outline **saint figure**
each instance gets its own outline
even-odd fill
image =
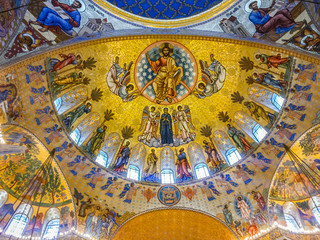
[[[118,156],[117,162],[116,163],[113,169],[115,171],[119,173],[119,174],[124,171],[123,170],[124,166],[128,163],[130,155],[130,149],[129,147],[130,143],[131,142],[127,141],[125,146],[122,146],[119,151]]]
[[[147,181],[151,182],[155,182],[157,178],[156,173],[157,175],[157,166],[156,166],[158,158],[155,154],[155,149],[151,149],[151,153],[148,155],[147,160],[147,166],[145,170],[145,175],[144,180]]]
[[[79,27],[80,25],[81,16],[78,10],[83,5],[79,1],[75,0],[70,6],[66,4],[61,3],[57,0],[51,0],[52,5],[55,7],[59,7],[64,10],[65,14],[69,16],[65,19],[61,16],[55,11],[47,7],[43,7],[36,21],[31,21],[30,23],[35,25],[39,25],[43,28],[38,29],[42,32],[45,32],[49,30],[56,33],[60,34],[62,29],[67,35],[72,35],[73,31],[73,27]]]
[[[275,33],[278,34],[287,32],[291,30],[295,30],[301,27],[303,23],[302,22],[296,23],[290,13],[286,8],[276,12],[272,9],[275,4],[275,0],[274,0],[269,8],[258,8],[257,1],[253,1],[249,6],[252,11],[249,16],[249,20],[255,25],[257,32],[263,34],[267,33],[272,30],[275,30]]]
[[[241,213],[242,218],[247,219],[245,220],[250,220],[251,216],[250,218],[251,211],[248,205],[240,195],[238,198],[237,196],[237,208],[239,208]]]
[[[273,55],[270,56],[265,54],[258,54],[255,56],[257,60],[258,58],[262,64],[266,64],[268,68],[272,68],[272,67],[276,68],[280,67],[286,69],[290,69],[291,62],[289,58],[283,58],[282,59],[281,54]]]
[[[71,127],[75,121],[85,113],[87,114],[91,112],[91,107],[92,107],[91,103],[88,102],[86,105],[83,105],[79,107],[73,111],[69,112],[66,114],[64,119],[63,120],[64,123],[68,129],[71,129]]]
[[[177,152],[176,154],[178,158],[178,160],[176,164],[177,166],[177,173],[182,181],[187,180],[191,178],[192,180],[192,176],[188,170],[188,169],[190,170],[191,168],[187,160],[186,155],[184,151],[184,148],[181,148],[179,151],[179,155]]]
[[[173,111],[173,114],[172,114],[175,120],[176,125],[176,134],[178,138],[182,138],[185,142],[187,139],[187,138],[191,138],[191,134],[190,127],[193,128],[192,122],[191,121],[190,110],[188,106],[186,104],[183,110],[182,106],[178,106],[177,111]]]
[[[207,164],[208,163],[212,162],[211,163],[214,168],[218,168],[218,171],[222,165],[221,165],[223,161],[222,160],[214,145],[211,143],[209,143],[205,140],[203,141],[204,145],[205,152],[206,152],[208,156],[207,160]]]
[[[264,199],[264,198],[260,192],[253,191],[251,192],[253,195],[254,201],[255,199],[259,207],[262,211],[264,211],[266,207],[266,203]]]
[[[258,122],[260,119],[260,117],[265,120],[269,125],[269,123],[271,124],[273,123],[275,119],[275,115],[265,110],[265,109],[254,102],[252,101],[248,101],[250,102],[244,102],[244,105],[247,107],[251,114],[252,117],[253,115]]]
[[[90,139],[87,145],[86,150],[87,152],[91,154],[95,154],[95,152],[99,151],[104,141],[105,136],[106,134],[107,126],[103,126],[103,128],[99,127],[96,131],[97,131],[96,135]]]
[[[253,76],[257,82],[261,84],[266,86],[270,86],[281,90],[284,90],[285,86],[286,86],[287,82],[283,80],[276,80],[274,76],[275,75],[273,75],[269,73],[254,73]]]
[[[140,141],[141,140],[146,140],[148,143],[153,137],[157,138],[157,131],[159,123],[160,113],[159,111],[154,111],[157,109],[153,106],[151,107],[149,112],[149,108],[150,107],[146,106],[143,111],[143,114],[141,124],[139,131],[141,131],[145,125],[145,127],[142,135],[138,137]]]
[[[172,120],[171,116],[168,112],[168,108],[164,108],[164,112],[161,116],[160,123],[160,127],[161,143],[164,144],[169,144],[173,143],[173,137],[172,124]]]
[[[177,92],[176,87],[180,82],[183,76],[183,68],[177,66],[175,60],[171,57],[173,53],[173,46],[168,43],[163,43],[159,48],[159,53],[161,57],[155,61],[151,60],[148,53],[146,55],[148,61],[150,65],[153,72],[157,74],[157,75],[153,80],[152,86],[156,96],[156,102],[159,104],[166,99],[170,104],[173,98],[177,97]]]
[[[252,148],[245,138],[245,136],[242,132],[238,130],[234,127],[230,127],[232,126],[229,124],[227,124],[228,130],[228,134],[232,139],[235,143],[237,147],[241,149],[242,151],[247,152],[247,151]]]
[[[228,208],[228,207],[227,203],[224,207],[223,212],[225,218],[225,222],[230,226],[231,224],[232,226],[233,220],[232,214]]]

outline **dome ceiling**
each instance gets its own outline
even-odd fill
[[[103,25],[107,29],[130,29],[126,31],[109,33],[113,37],[96,39],[88,38],[77,38],[60,48],[52,48],[38,55],[33,54],[28,58],[2,69],[0,73],[0,122],[21,126],[39,138],[41,142],[54,156],[56,166],[61,168],[72,193],[64,203],[57,194],[53,203],[50,194],[45,197],[47,206],[71,206],[72,197],[77,216],[76,221],[68,209],[65,231],[76,225],[76,234],[109,240],[121,225],[125,226],[128,219],[143,212],[173,206],[203,211],[220,219],[223,224],[231,228],[238,238],[257,237],[267,231],[277,215],[269,211],[280,206],[289,211],[299,211],[290,203],[284,205],[283,192],[274,192],[268,205],[268,194],[274,173],[285,152],[283,145],[291,146],[305,130],[317,124],[319,95],[318,86],[319,60],[312,55],[260,43],[220,37],[206,37],[202,35],[217,35],[193,29],[217,29],[231,33],[230,22],[240,24],[240,36],[252,36],[280,43],[300,33],[297,29],[276,35],[271,31],[262,35],[256,34],[254,26],[248,20],[249,13],[245,11],[246,2],[238,2],[229,8],[232,1],[224,1],[207,11],[185,18],[173,20],[162,20],[143,17],[143,21],[139,22],[140,17],[124,11],[106,2],[82,0],[86,7],[81,9],[81,25],[72,29],[79,35],[98,32],[89,30],[89,26]],[[41,2],[37,8],[31,4],[19,31],[25,35],[17,35],[1,62],[26,54],[22,47],[16,47],[21,36],[25,36],[29,30],[33,37],[41,38],[43,42],[33,46],[28,52],[74,38],[51,30],[42,32],[39,25],[30,24],[47,5]],[[192,28],[192,34],[202,36],[176,35],[151,35],[160,29],[133,31],[138,26],[157,26],[154,22],[161,22],[161,27],[178,27],[201,23]],[[315,25],[310,21],[318,16],[310,10],[310,4],[294,1],[287,6],[298,23],[304,16],[316,40]],[[307,199],[292,193],[293,203],[305,207]],[[314,218],[309,221],[302,218],[301,222],[307,230],[313,230]],[[2,186],[11,193],[17,190],[14,182],[8,182]],[[105,14],[95,3],[109,7],[112,14]],[[206,24],[206,20],[213,16],[222,19]],[[302,45],[289,42],[290,46],[305,49]],[[11,157],[9,153],[1,156],[2,162]],[[280,218],[282,226],[286,226],[285,218]],[[266,7],[271,3],[263,2],[262,7]],[[302,212],[311,215],[309,208]],[[273,187],[279,182],[275,176]],[[201,178],[206,172],[208,166],[208,176]],[[122,36],[135,33],[143,35]],[[100,224],[94,229],[95,221]]]
[[[121,1],[109,0],[90,0],[102,6],[105,9],[122,18],[129,19],[148,25],[161,26],[161,25],[169,27],[168,23],[173,23],[174,21],[176,25],[187,24],[187,21],[198,22],[216,15],[226,10],[237,1],[235,0],[227,0],[201,1],[197,0],[187,1],[179,1],[175,0],[167,1],[129,1],[125,0]]]
[[[276,121],[279,110],[272,103],[272,96],[284,96],[289,78],[289,71],[292,67],[292,57],[285,54],[279,55],[282,62],[278,68],[273,67],[269,70],[267,65],[262,65],[258,54],[272,55],[267,51],[248,47],[244,50],[242,43],[235,41],[226,42],[222,39],[195,41],[175,37],[174,41],[169,35],[165,41],[153,36],[143,38],[121,39],[98,43],[93,42],[80,48],[55,51],[45,61],[43,72],[48,78],[53,100],[62,102],[56,111],[62,126],[88,158],[96,160],[101,150],[106,154],[106,167],[123,176],[127,176],[127,160],[142,171],[148,164],[150,153],[157,160],[154,178],[151,180],[141,172],[141,181],[160,182],[160,170],[164,168],[175,169],[176,155],[183,151],[191,165],[207,161],[211,175],[233,164],[225,157],[228,150],[237,148],[242,157],[249,155],[262,139],[258,139],[251,130],[257,125],[268,131]],[[260,84],[254,76],[258,69],[262,71],[269,71],[278,79],[271,83]],[[190,170],[190,174],[176,174],[177,182],[195,179],[194,173]],[[209,157],[207,152],[217,148],[216,157]],[[125,153],[116,151],[126,147]],[[68,59],[76,58],[71,65]],[[125,154],[125,159],[119,158],[120,154]],[[77,133],[80,138],[75,138]]]

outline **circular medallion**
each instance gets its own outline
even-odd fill
[[[142,96],[154,103],[164,105],[168,105],[177,103],[181,101],[192,93],[192,91],[196,85],[198,72],[197,65],[194,57],[190,51],[184,46],[176,42],[170,41],[160,41],[148,46],[139,56],[135,65],[135,83]]]
[[[179,202],[181,197],[181,193],[179,189],[176,187],[172,185],[165,185],[160,188],[157,195],[158,195],[158,198],[161,203],[167,206],[171,206],[175,205]]]

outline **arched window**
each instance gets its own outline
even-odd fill
[[[297,222],[292,215],[288,214],[285,213],[284,215],[287,226],[290,229],[288,230],[294,231],[299,230],[300,227],[299,226]]]
[[[139,168],[133,165],[129,165],[127,176],[127,177],[131,179],[136,180],[138,181],[139,179],[139,172],[140,172]]]
[[[315,217],[316,218],[318,223],[320,224],[320,207],[316,207],[312,209],[312,212]]]
[[[21,204],[15,212],[15,213],[12,218],[11,218],[7,227],[5,231],[5,234],[9,236],[13,236],[19,238],[22,236],[28,224],[29,220],[32,215],[33,210],[31,205],[25,204]]]
[[[100,164],[105,167],[108,167],[108,156],[106,152],[102,151],[100,151],[96,159],[96,162]]]
[[[259,142],[266,136],[267,132],[267,131],[258,124],[256,124],[253,129],[252,132],[253,130],[253,134],[257,141]]]
[[[54,104],[57,112],[58,110],[59,112],[60,107],[61,109],[62,103],[61,97],[60,97],[58,98],[55,100],[54,99]]]
[[[205,177],[209,176],[209,173],[207,165],[204,163],[200,163],[195,166],[195,171],[197,179],[205,178]]]
[[[5,204],[8,198],[8,194],[4,189],[0,189],[0,208]]]
[[[161,171],[161,182],[164,184],[170,184],[174,183],[174,174],[172,170],[168,169],[165,169]]]
[[[57,239],[59,232],[60,219],[52,219],[47,225],[42,239],[46,240]]]
[[[27,225],[29,220],[27,216],[24,214],[17,214],[12,218],[11,219],[9,225],[6,231],[6,235],[8,235],[16,237],[21,237]]]
[[[70,134],[70,136],[74,142],[78,145],[79,142],[81,137],[81,133],[79,129],[77,128],[73,129],[75,130]]]
[[[280,111],[282,106],[284,102],[284,98],[276,94],[273,94],[272,97],[272,99],[271,99],[274,106]]]
[[[53,239],[57,239],[59,234],[60,216],[60,210],[57,208],[51,208],[47,210],[43,223],[42,236],[41,240],[42,239],[49,240]]]
[[[237,149],[236,148],[232,148],[226,152],[226,156],[228,164],[231,165],[232,165],[242,159],[241,158],[241,157]]]

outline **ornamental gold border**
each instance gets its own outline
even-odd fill
[[[195,24],[209,19],[223,12],[233,5],[239,0],[227,0],[221,3],[217,6],[211,8],[202,13],[197,14],[193,16],[185,18],[173,20],[164,20],[141,17],[137,15],[128,12],[117,7],[110,3],[105,0],[91,0],[95,3],[107,11],[120,18],[124,20],[140,24],[144,26],[162,28],[172,28],[183,27]]]
[[[50,57],[54,54],[59,54],[62,50],[64,51],[68,50],[73,51],[79,48],[87,47],[95,45],[104,43],[117,42],[125,40],[148,39],[153,39],[156,41],[162,40],[166,40],[177,41],[181,39],[210,41],[233,44],[266,50],[274,51],[295,57],[299,58],[301,60],[308,61],[317,65],[320,65],[320,58],[314,55],[309,55],[307,52],[305,53],[291,49],[287,49],[284,47],[276,46],[266,43],[254,42],[247,40],[242,40],[234,39],[212,36],[205,36],[183,35],[170,35],[141,35],[121,36],[88,40],[64,46],[56,47],[52,50],[36,53],[35,55],[28,57],[23,57],[23,59],[16,61],[9,65],[5,65],[2,69],[0,65],[0,77],[7,73],[16,69],[17,68],[22,67],[35,61],[43,60],[47,57]]]

